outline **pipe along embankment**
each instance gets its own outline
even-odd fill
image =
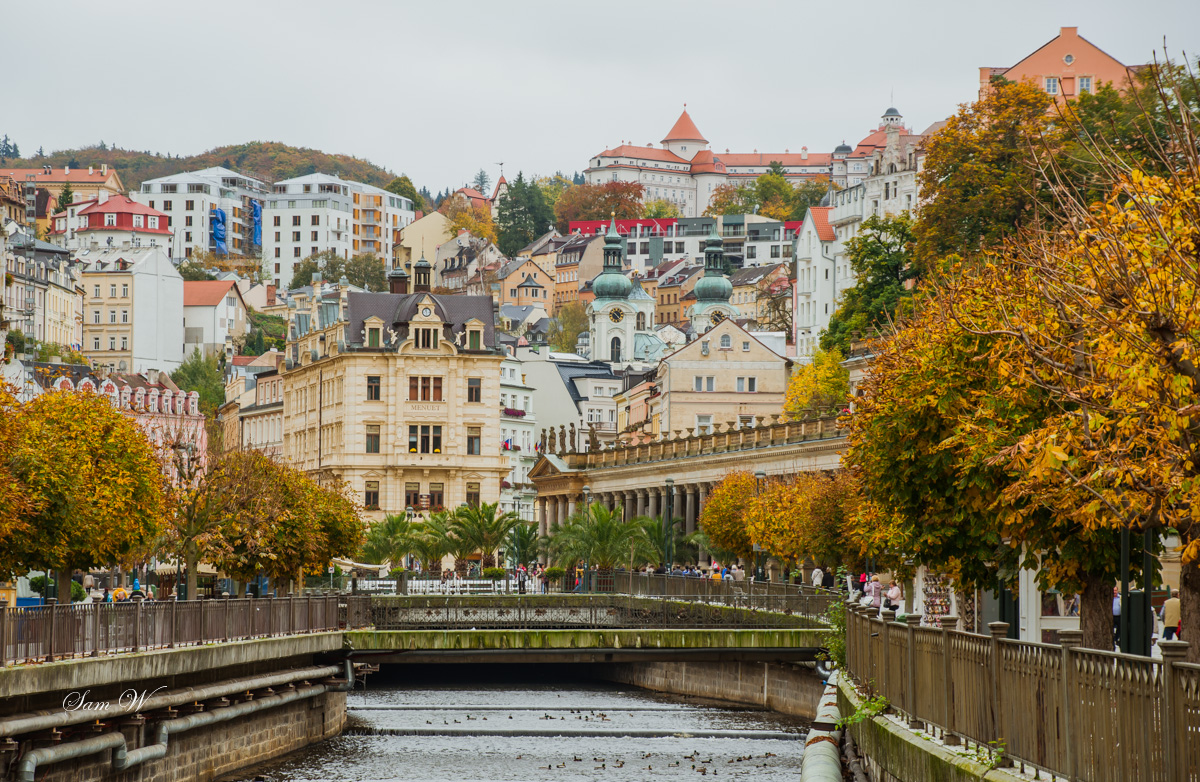
[[[349,692],[354,686],[353,663],[347,658],[342,669],[335,666],[317,667],[258,677],[251,677],[199,687],[182,689],[148,699],[141,711],[160,709],[271,687],[289,685],[294,682],[327,677],[344,671],[343,682],[314,685],[160,722],[154,729],[155,742],[129,750],[125,737],[121,732],[108,733],[79,741],[28,751],[17,761],[17,779],[21,782],[34,782],[39,767],[102,752],[111,749],[113,771],[122,771],[145,762],[165,757],[170,736],[246,716],[331,692]],[[81,719],[74,719],[75,714],[67,713],[65,721],[61,713],[23,715],[0,722],[0,735],[9,735],[128,714],[130,709],[117,706],[101,712],[89,712]]]

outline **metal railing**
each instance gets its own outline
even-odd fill
[[[552,595],[528,594],[504,600],[493,596],[378,596],[371,599],[371,619],[375,630],[578,629],[709,629],[734,628],[814,629],[821,626],[808,617],[789,612],[781,612],[766,604],[766,595],[736,605],[694,597],[656,598],[616,593],[582,595]]]
[[[78,657],[89,657],[269,637],[336,631],[344,627],[356,627],[369,620],[368,598],[333,594],[259,598],[170,601],[85,602],[71,604],[10,608],[0,603],[0,666]]]
[[[918,615],[897,623],[891,611],[876,619],[874,610],[851,606],[847,616],[847,673],[869,693],[882,695],[913,729],[925,729],[942,736],[947,745],[955,746],[965,740],[1001,753],[1005,759],[1075,780],[1099,782],[1200,780],[1200,665],[1183,663],[1189,644],[1181,641],[1160,641],[1161,659],[1082,648],[1080,631],[1059,631],[1060,646],[1006,639],[1008,624],[1000,622],[989,624],[990,636],[956,631],[956,617],[942,617],[940,628],[922,627]]]

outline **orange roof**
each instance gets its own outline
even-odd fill
[[[825,166],[831,163],[831,153],[808,153],[806,159],[799,153],[727,153],[719,155],[719,159],[728,166],[768,166],[771,162],[776,161],[785,166]]]
[[[184,306],[216,306],[222,302],[231,287],[236,287],[233,279],[223,281],[184,281]]]
[[[823,207],[817,206],[815,207],[810,207],[808,212],[818,236],[821,241],[834,241],[836,238],[835,232],[829,223],[828,215],[832,208],[827,206]]]
[[[63,168],[51,168],[48,174],[45,168],[6,168],[0,170],[0,175],[10,176],[20,182],[26,181],[27,176],[34,176],[36,183],[61,183],[65,182],[80,183],[104,183],[111,177],[116,176],[116,170],[111,168],[106,173],[97,167],[91,172],[83,168],[79,168],[68,171]]]
[[[682,158],[669,150],[651,147],[645,147],[634,145],[622,145],[611,149],[604,150],[598,157],[625,157],[635,159],[677,163],[687,165],[689,161]]]
[[[664,142],[669,141],[686,140],[690,141],[697,140],[707,143],[707,140],[702,135],[686,110],[685,108],[679,118],[663,140]]]

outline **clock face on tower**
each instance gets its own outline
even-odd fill
[[[609,314],[609,318],[611,322],[615,323],[619,323],[623,320],[624,316],[624,312],[618,309],[613,309]]]
[[[713,326],[720,324],[724,319],[725,321],[726,315],[722,312],[719,311],[714,313],[710,317],[710,321]]]

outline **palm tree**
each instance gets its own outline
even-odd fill
[[[592,503],[584,509],[573,514],[551,539],[551,552],[556,562],[568,567],[580,562],[595,565],[600,572],[609,573],[619,564],[644,562],[654,558],[654,549],[641,522],[637,519],[625,521],[619,508],[611,510],[598,503]]]
[[[365,561],[380,564],[387,562],[394,568],[403,566],[404,556],[415,552],[419,531],[416,526],[406,515],[396,514],[387,514],[383,521],[374,523],[368,531],[360,555]]]
[[[681,531],[683,519],[675,519],[668,532],[661,519],[647,516],[642,516],[635,519],[643,528],[654,552],[649,561],[670,568],[672,564],[681,560],[686,562],[698,560],[698,547],[692,536],[687,536]]]
[[[453,526],[454,535],[469,546],[469,553],[479,553],[481,568],[492,567],[496,564],[495,552],[503,544],[506,537],[522,520],[512,511],[499,511],[499,503],[484,503],[477,506],[470,506],[459,508],[455,515]]]
[[[452,532],[452,513],[441,511],[432,514],[427,520],[420,524],[412,550],[425,564],[426,570],[441,574],[443,558],[448,555],[460,556],[459,545]]]
[[[508,537],[507,544],[508,550],[516,565],[528,564],[537,560],[541,546],[541,541],[537,531],[537,525],[529,522],[523,522],[514,527]]]

